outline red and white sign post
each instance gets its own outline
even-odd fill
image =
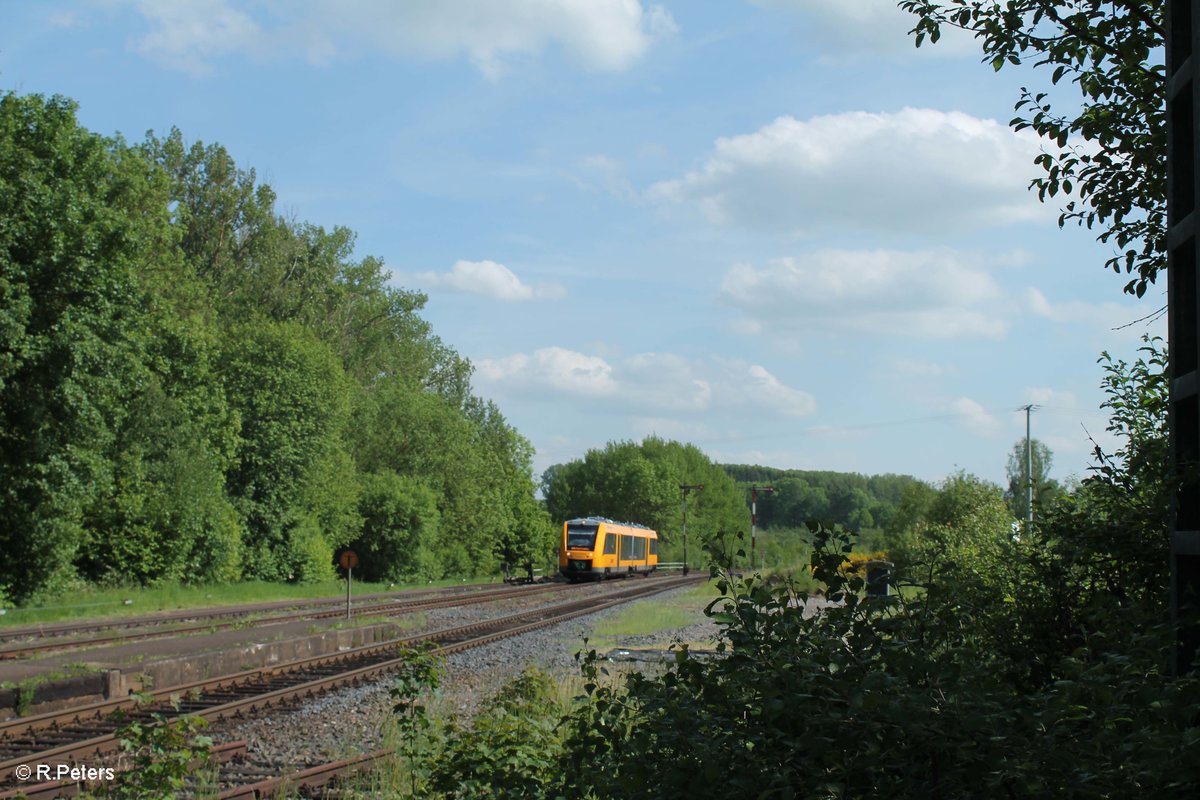
[[[774,492],[774,487],[759,487],[755,486],[751,488],[752,531],[751,552],[750,566],[752,571],[756,568],[756,507],[758,492],[770,493]]]

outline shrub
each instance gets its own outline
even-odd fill
[[[470,728],[451,723],[446,733],[446,745],[434,764],[430,781],[432,788],[451,798],[536,798],[552,796],[560,780],[558,767],[561,750],[561,739],[557,727],[561,713],[555,698],[555,685],[544,672],[528,669],[486,702]]]

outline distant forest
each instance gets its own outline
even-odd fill
[[[748,491],[750,486],[773,487],[773,493],[759,493],[758,521],[763,527],[798,528],[810,521],[841,525],[860,534],[867,534],[861,538],[881,545],[886,533],[898,531],[912,524],[937,494],[933,487],[911,476],[891,474],[865,476],[860,474],[828,471],[788,470],[759,466],[726,464],[721,466],[739,485]]]
[[[354,256],[354,233],[287,218],[276,211],[274,191],[217,144],[186,143],[178,130],[137,143],[103,137],[79,126],[71,100],[9,93],[0,97],[0,552],[0,602],[26,600],[84,582],[134,584],[158,581],[312,581],[332,577],[335,552],[354,547],[366,580],[489,573],[501,562],[542,558],[553,549],[554,528],[534,494],[531,446],[491,403],[472,395],[470,363],[441,341],[420,316],[426,296],[392,286],[380,259]]]

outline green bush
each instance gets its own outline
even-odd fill
[[[976,634],[976,610],[930,598],[862,599],[863,580],[839,571],[852,542],[848,534],[817,527],[813,568],[837,606],[806,620],[801,610],[807,596],[791,587],[722,575],[723,596],[709,610],[725,627],[724,658],[700,662],[681,649],[673,667],[660,677],[631,676],[619,691],[588,681],[589,699],[569,720],[564,774],[567,796],[641,797],[954,798],[1182,797],[1200,785],[1200,679],[1167,677],[1160,668],[1117,650],[1100,659],[1061,658],[1054,683],[1030,686],[1010,682],[1006,656],[991,650],[989,636]],[[585,660],[585,677],[595,677],[595,654]]]
[[[446,797],[467,800],[487,798],[539,798],[553,796],[560,782],[559,765],[562,741],[557,729],[561,712],[555,700],[555,685],[545,673],[529,668],[485,703],[481,712],[469,727],[452,723],[446,731],[445,745],[432,770],[431,787]]]

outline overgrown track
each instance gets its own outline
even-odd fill
[[[237,628],[254,627],[304,620],[338,619],[345,615],[344,599],[340,601],[322,600],[311,605],[328,606],[340,603],[340,607],[264,617],[207,623],[137,632],[132,631],[85,639],[62,640],[56,637],[66,634],[56,634],[55,640],[0,649],[0,660],[16,660],[55,651],[86,648],[141,640],[220,631]],[[352,617],[362,617],[409,613],[434,608],[484,603],[542,592],[564,590],[565,584],[547,583],[533,586],[507,586],[500,588],[479,588],[465,592],[457,587],[447,590],[403,596],[381,595],[394,598],[386,602],[363,605],[360,597],[360,604],[351,608]],[[175,619],[229,618],[232,614],[197,614],[193,612],[178,612]],[[231,616],[247,616],[255,611],[241,611]],[[117,622],[110,622],[103,630],[110,630]],[[92,630],[95,623],[90,623],[84,630]],[[10,634],[5,632],[0,641]]]
[[[222,765],[220,772],[221,783],[224,787],[217,797],[221,800],[247,800],[274,797],[284,792],[304,792],[306,797],[320,796],[320,790],[342,781],[360,772],[369,772],[378,768],[381,763],[395,755],[394,751],[385,749],[292,772],[263,775],[256,780],[241,780],[244,774],[254,775],[260,768],[255,765],[254,772],[246,772],[243,759],[234,760]]]
[[[299,702],[335,688],[372,681],[403,665],[396,649],[426,642],[437,644],[439,653],[448,654],[558,623],[619,604],[691,583],[700,578],[662,578],[619,590],[503,617],[354,649],[340,654],[302,660],[153,692],[147,705],[138,707],[132,698],[94,703],[67,711],[0,723],[0,788],[16,787],[13,771],[22,764],[81,764],[95,756],[118,748],[112,711],[123,710],[130,719],[150,720],[155,712],[167,717],[190,714],[211,720],[252,717],[283,704]]]
[[[280,772],[277,766],[252,760],[245,740],[215,746],[210,752],[217,767],[217,800],[250,800],[273,797],[283,793],[303,792],[306,797],[320,796],[321,790],[342,782],[360,772],[376,770],[382,762],[394,755],[394,750],[387,749],[294,771]],[[0,800],[46,800],[77,796],[90,787],[78,782],[51,781],[0,792]]]
[[[258,613],[325,605],[344,604],[344,595],[326,597],[273,601],[250,604],[208,607],[159,612],[141,615],[34,624],[0,628],[0,642],[26,638],[39,638],[107,630],[115,626],[138,627],[201,619],[235,617]],[[367,594],[358,596],[356,600],[377,600],[384,597],[415,596],[466,591],[474,589],[487,588],[490,584],[473,585]]]

